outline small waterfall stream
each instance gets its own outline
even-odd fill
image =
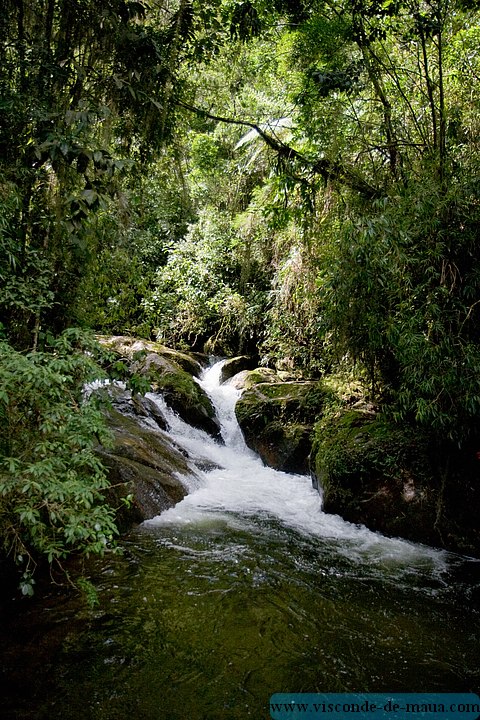
[[[1,687],[5,720],[239,720],[268,718],[268,700],[274,692],[457,692],[478,690],[480,667],[478,644],[480,625],[480,562],[397,539],[390,539],[322,512],[321,499],[308,478],[268,469],[245,445],[233,411],[238,392],[227,384],[219,385],[220,363],[205,372],[200,382],[214,400],[222,427],[223,445],[183,422],[166,407],[162,397],[150,395],[166,415],[174,441],[198,461],[196,478],[185,478],[191,492],[182,502],[144,524],[122,541],[124,554],[91,561],[89,576],[99,593],[99,605],[90,609],[76,599],[53,593],[47,600],[34,601],[22,615],[8,614],[3,625]]]
[[[321,498],[308,477],[281,472],[265,466],[257,455],[246,446],[235,416],[235,404],[240,394],[232,385],[219,383],[223,361],[219,361],[205,372],[199,383],[210,396],[217,412],[225,445],[218,443],[204,432],[188,425],[171,411],[159,395],[148,396],[157,403],[169,423],[170,433],[178,444],[192,456],[208,461],[219,468],[201,473],[203,484],[199,485],[198,480],[183,479],[189,487],[190,493],[180,504],[144,525],[151,527],[220,520],[249,528],[258,518],[275,519],[284,525],[305,535],[329,538],[346,543],[345,550],[350,557],[354,553],[363,554],[368,562],[395,560],[401,565],[424,567],[428,565],[438,570],[444,567],[445,553],[397,539],[388,539],[363,527],[343,521],[340,517],[323,513],[321,507]]]

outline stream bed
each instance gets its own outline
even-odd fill
[[[306,477],[278,472],[266,467],[245,445],[234,416],[235,389],[218,383],[220,364],[208,370],[201,382],[217,406],[225,446],[173,416],[158,396],[151,396],[168,417],[171,435],[206,469],[188,480],[190,493],[180,504],[146,523],[121,540],[122,553],[90,561],[88,575],[98,593],[99,603],[91,609],[78,598],[53,588],[46,596],[2,607],[1,660],[2,719],[9,720],[231,720],[268,718],[268,699],[275,692],[476,692],[480,684],[480,561],[380,535],[322,512],[320,497]]]

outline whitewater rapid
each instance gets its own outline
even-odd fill
[[[338,551],[371,562],[393,562],[402,565],[444,567],[447,553],[425,546],[394,538],[388,538],[361,526],[344,521],[340,516],[323,513],[321,496],[313,487],[309,477],[275,470],[265,466],[260,458],[246,446],[235,416],[235,408],[240,392],[227,382],[220,384],[221,369],[225,361],[219,361],[205,371],[198,382],[212,400],[220,423],[224,444],[216,441],[206,433],[189,425],[169,409],[161,396],[152,393],[148,395],[160,408],[167,420],[170,435],[179,446],[184,448],[199,468],[195,476],[180,478],[190,492],[180,503],[145,523],[144,527],[176,526],[222,522],[233,528],[247,529],[252,532],[266,532],[273,522],[307,536],[330,539],[336,543]],[[211,469],[202,470],[206,466]]]

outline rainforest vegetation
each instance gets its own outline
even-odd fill
[[[307,378],[352,371],[363,381],[368,398],[397,423],[428,432],[440,446],[479,450],[480,384],[480,3],[475,0],[147,0],[5,0],[0,23],[0,527],[5,553],[19,565],[25,594],[32,592],[33,561],[61,562],[69,552],[101,552],[115,537],[114,513],[102,501],[107,477],[92,448],[106,433],[96,398],[82,400],[83,384],[112,370],[112,361],[93,341],[93,333],[136,335],[174,347],[221,355],[252,354],[260,364]]]

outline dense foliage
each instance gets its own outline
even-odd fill
[[[61,561],[73,551],[85,554],[102,553],[115,537],[114,510],[105,505],[103,496],[108,484],[105,472],[94,450],[97,442],[108,443],[109,437],[96,396],[84,397],[84,385],[102,375],[92,355],[96,345],[82,334],[74,331],[67,331],[53,342],[49,352],[18,353],[3,340],[0,345],[0,531],[5,552],[22,570],[22,589],[25,594],[32,594],[33,571],[39,558],[45,556],[49,563],[61,566]]]
[[[71,443],[88,444],[87,414],[94,410],[79,402],[80,357],[61,356],[53,338],[69,326],[78,325],[104,332],[140,334],[169,344],[220,353],[250,352],[265,364],[312,377],[346,364],[364,378],[370,394],[392,418],[432,433],[437,441],[477,447],[480,406],[480,251],[478,246],[480,145],[480,5],[472,0],[275,0],[211,0],[201,3],[196,0],[73,0],[8,0],[0,21],[0,327],[3,381],[10,387],[1,410],[28,435],[31,453],[20,461],[21,447],[2,440],[8,471],[5,535],[21,505],[21,491],[37,462],[45,411],[78,417],[78,425],[57,427],[51,457],[57,479],[64,474],[91,475],[96,499],[104,486],[100,467],[88,463],[61,471]],[[49,533],[33,538],[37,515],[22,516],[25,529],[15,542],[47,553],[63,527],[77,527],[75,501]],[[15,368],[28,379],[22,391],[11,388]],[[91,507],[85,515],[84,546],[97,542],[89,532]],[[59,372],[74,395],[57,397]]]
[[[409,0],[405,2],[304,2],[291,7],[281,2],[267,8],[262,2],[238,4],[254,24],[256,39],[227,45],[190,82],[192,122],[197,123],[185,140],[187,186],[199,216],[182,243],[171,248],[166,266],[158,271],[153,292],[147,298],[153,330],[170,342],[191,341],[222,330],[224,347],[241,349],[246,318],[263,362],[311,373],[326,372],[339,362],[354,362],[364,371],[372,395],[400,420],[421,424],[458,443],[475,437],[480,398],[478,377],[479,305],[477,232],[479,205],[478,182],[479,159],[478,132],[479,13],[475,3]],[[237,292],[236,322],[227,317],[217,294],[230,271],[229,290]],[[239,241],[219,249],[216,222],[221,212],[224,238],[237,237]],[[249,292],[240,285],[254,258]],[[209,252],[216,255],[214,264],[204,264]]]

